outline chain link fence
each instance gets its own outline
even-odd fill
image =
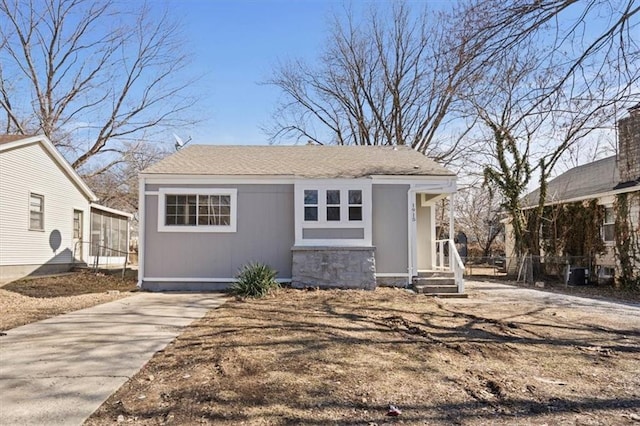
[[[493,256],[485,257],[466,257],[465,262],[465,277],[486,277],[501,278],[519,282],[532,283],[540,281],[549,281],[572,285],[601,284],[609,284],[613,282],[614,268],[608,265],[599,265],[595,258],[578,256],[549,257],[528,255],[530,256],[516,257]]]

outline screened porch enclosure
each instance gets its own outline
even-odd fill
[[[126,260],[129,249],[129,218],[113,212],[92,207],[90,215],[90,235],[88,264],[92,265],[117,266],[121,266]]]

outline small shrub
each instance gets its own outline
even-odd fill
[[[231,292],[236,295],[243,297],[252,297],[259,298],[264,296],[269,293],[272,289],[279,288],[279,284],[275,279],[277,272],[266,264],[257,262],[248,264],[243,266],[236,276],[237,280],[231,287]]]

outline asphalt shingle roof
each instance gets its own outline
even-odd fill
[[[408,147],[370,146],[322,146],[314,145],[292,146],[231,146],[191,145],[143,170],[143,174],[166,174],[215,175],[292,176],[310,178],[350,178],[374,175],[450,176],[456,175],[429,158]]]
[[[32,136],[18,135],[9,135],[4,134],[0,135],[0,144],[8,143],[13,142],[18,140],[30,138]]]
[[[551,203],[595,195],[607,192],[613,190],[620,182],[620,176],[616,160],[616,156],[612,156],[573,168],[560,175],[548,182],[546,203]],[[539,195],[539,188],[524,197],[522,203],[523,207],[530,207],[537,204]]]

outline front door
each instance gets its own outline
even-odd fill
[[[83,211],[79,210],[74,210],[73,217],[73,238],[75,259],[82,261],[83,259]]]

